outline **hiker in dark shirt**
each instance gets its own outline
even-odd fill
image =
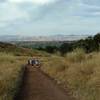
[[[35,59],[32,59],[32,63],[31,63],[33,67],[35,64]]]

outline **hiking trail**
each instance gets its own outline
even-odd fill
[[[24,75],[23,80],[22,86],[20,91],[19,92],[18,96],[17,96],[16,100],[73,100],[73,98],[72,98],[62,89],[51,79],[38,68],[37,68],[30,66],[26,66]]]

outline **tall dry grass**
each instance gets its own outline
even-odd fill
[[[44,52],[36,51],[28,51],[32,53],[31,54],[24,50],[24,52],[18,52],[16,51],[16,53],[12,51],[13,52],[0,52],[0,100],[14,100],[14,98],[17,92],[18,92],[19,86],[22,80],[22,76],[24,71],[25,66],[23,66],[27,63],[28,59],[32,57],[33,56],[39,58],[43,56],[47,57],[51,56],[50,55]],[[19,53],[21,54],[19,55],[18,53]]]
[[[76,98],[80,100],[100,100],[100,55],[99,51],[97,54],[96,52],[89,54],[85,54],[85,52],[81,49],[77,49],[72,52],[65,55],[67,56],[63,57],[62,57],[54,55],[49,55],[44,53],[39,58],[43,64],[41,68],[44,72],[48,74],[58,82],[58,84],[62,84],[64,86],[65,90],[67,86],[70,90],[70,93]],[[14,96],[16,93],[19,86],[20,80],[21,82],[22,70],[23,66],[22,65],[26,63],[26,62],[29,57],[27,56],[16,56],[12,54],[2,53],[0,53],[0,100],[13,100]],[[39,54],[41,55],[41,53]],[[43,56],[44,54],[44,58]]]
[[[62,85],[66,88],[67,86],[70,90],[70,93],[76,98],[79,100],[100,100],[100,52],[97,53],[85,54],[84,50],[78,49],[70,53],[65,56],[67,57],[64,57],[54,56],[49,58],[44,59],[44,61],[42,69],[45,72],[55,79],[59,84],[64,84]]]
[[[0,51],[0,100],[13,100],[14,97],[16,93],[20,83],[23,71],[23,66],[22,66],[25,62],[26,57],[25,59],[25,57],[20,57],[20,58],[16,56],[12,55],[14,54],[1,53]]]

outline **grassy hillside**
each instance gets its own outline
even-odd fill
[[[9,44],[1,43],[0,44],[0,100],[12,100],[18,89],[19,83],[20,85],[22,75],[24,70],[22,65],[26,64],[27,60],[33,56],[38,57],[40,57],[40,59],[43,65],[41,68],[42,70],[57,81],[57,83],[62,85],[66,90],[67,87],[70,91],[70,94],[74,96],[76,98],[80,100],[99,100],[100,96],[100,52],[94,52],[90,54],[86,54],[82,49],[77,49],[72,52],[67,54],[63,57],[59,56],[52,54],[54,55],[47,54],[47,53],[35,50],[26,49]]]
[[[48,74],[58,82],[58,84],[59,84],[63,85],[64,89],[69,88],[70,92],[71,96],[72,95],[79,100],[100,100],[100,55],[99,51],[98,53],[85,54],[84,50],[78,49],[74,51],[70,53],[69,53],[64,57],[54,56],[47,58],[43,58],[44,60],[44,64],[42,68],[43,71]]]
[[[19,58],[11,54],[1,53],[0,51],[0,100],[13,100],[13,98],[17,91],[19,83],[20,83],[23,71],[22,68],[24,67],[22,66],[24,63],[24,59],[26,58],[23,57]],[[23,60],[21,60],[22,58]]]
[[[47,54],[43,52],[42,54],[41,52],[34,50],[26,49],[19,47],[16,46],[11,44],[5,43],[0,43],[0,100],[13,100],[13,99],[15,95],[18,90],[19,84],[20,86],[22,76],[24,71],[24,66],[27,62],[28,58],[32,58],[30,57],[33,56],[40,57],[44,55],[48,56]]]
[[[48,54],[44,52],[41,52],[37,50],[25,48],[17,46],[12,44],[0,42],[0,52],[9,53],[10,53],[16,56],[45,56],[43,55],[47,56],[46,55],[48,56]]]

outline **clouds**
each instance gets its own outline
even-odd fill
[[[14,20],[18,18],[24,18],[26,16],[27,18],[27,14],[25,12],[21,12],[15,5],[7,4],[8,3],[4,4],[0,4],[0,11],[1,9],[0,16],[0,20],[5,21],[10,21]]]
[[[18,7],[18,5],[8,3],[7,1],[0,3],[0,26],[1,28],[5,26],[5,27],[11,24],[12,23],[16,23],[17,20],[22,20],[20,19],[24,20],[28,19],[29,16],[27,12],[25,11],[21,11]],[[0,2],[1,2],[1,1],[0,0]]]
[[[100,0],[83,0],[82,2],[86,4],[91,5],[100,6]]]
[[[15,3],[32,3],[38,5],[42,5],[54,2],[56,0],[8,0],[8,2]]]
[[[0,33],[6,33],[4,34],[10,33],[14,34],[19,33],[26,34],[27,36],[27,33],[31,35],[37,35],[55,34],[53,33],[58,34],[62,33],[65,34],[72,34],[89,33],[98,32],[100,28],[99,29],[100,23],[100,9],[99,4],[100,6],[100,1],[98,0],[57,0],[0,0]]]

